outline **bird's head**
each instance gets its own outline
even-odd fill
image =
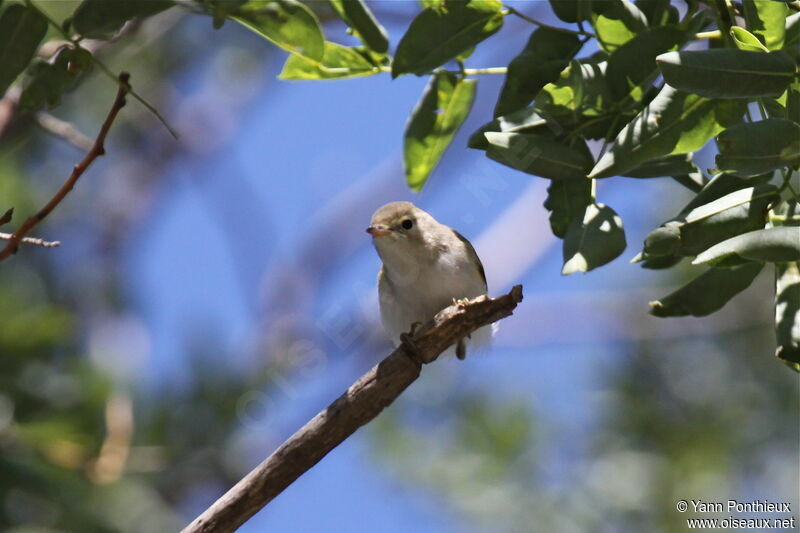
[[[447,228],[436,221],[430,214],[408,202],[393,202],[380,207],[373,215],[370,224],[366,231],[372,235],[374,245],[384,263],[388,266],[394,262],[403,262],[430,255],[437,247],[442,245],[444,240],[447,236]]]

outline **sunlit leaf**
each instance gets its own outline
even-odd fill
[[[800,162],[800,125],[788,119],[769,119],[758,122],[743,123],[727,129],[720,134],[717,139],[720,152],[716,157],[716,163],[719,170],[743,176],[751,176]]]
[[[748,29],[770,50],[776,50],[783,47],[785,35],[785,24],[786,18],[789,13],[789,9],[786,3],[782,1],[743,0],[744,13]]]
[[[171,0],[141,0],[137,1],[125,0],[83,0],[72,15],[72,28],[82,36],[92,38],[106,38],[119,31],[126,22],[137,17],[148,17],[161,12],[175,5]]]
[[[29,64],[47,30],[47,20],[36,10],[20,4],[11,4],[0,15],[0,98],[4,95],[7,89]]]
[[[385,29],[377,20],[364,1],[365,0],[329,0],[339,14],[343,19],[352,29],[357,37],[370,49],[380,54],[385,54],[388,50],[388,35]]]
[[[325,50],[324,38],[319,22],[313,12],[306,6],[294,0],[251,0],[235,11],[232,18],[280,47],[288,51],[314,61],[322,61]]]
[[[635,5],[647,19],[648,23],[651,28],[665,25],[669,23],[670,15],[670,0],[636,0]]]
[[[347,78],[372,75],[380,71],[356,50],[331,42],[325,42],[325,53],[321,62],[311,61],[302,56],[294,54],[289,55],[280,74],[278,79],[289,80],[319,80]]]
[[[615,50],[608,59],[607,78],[611,95],[614,100],[620,100],[630,94],[644,83],[652,81],[659,72],[655,61],[656,57],[666,52],[679,48],[689,37],[686,31],[676,26],[665,26],[644,31]],[[641,88],[639,93],[637,100],[641,99]]]
[[[636,5],[628,0],[605,0],[601,2],[595,2],[591,3],[592,13],[592,23],[596,31],[598,42],[602,49],[608,52],[612,52],[630,40],[638,33],[647,30],[647,19],[636,6]]]
[[[452,73],[440,72],[432,76],[420,100],[412,112],[404,137],[404,158],[407,183],[412,190],[420,190],[437,164],[471,109],[477,87],[477,81],[458,78]]]
[[[448,2],[440,9],[426,8],[414,19],[398,45],[392,65],[392,77],[408,73],[423,75],[471,48],[498,31],[503,24],[502,3],[494,0],[473,0],[469,2]]]
[[[564,263],[561,274],[568,275],[577,272],[586,272],[608,263],[620,255],[626,247],[626,241],[622,221],[613,209],[603,204],[594,203],[587,206],[582,217],[570,224],[563,242],[563,253]]]
[[[698,255],[692,264],[706,264],[715,265],[725,262],[729,265],[732,259],[778,263],[800,261],[800,226],[781,226],[753,231],[733,237],[717,244]]]
[[[545,84],[555,81],[582,45],[576,35],[564,33],[550,28],[542,27],[533,32],[522,52],[512,60],[508,67],[506,78],[494,111],[495,116],[501,116],[520,109],[532,102],[535,97]]]
[[[602,178],[621,174],[635,168],[649,160],[672,154],[683,154],[695,151],[704,146],[706,141],[727,127],[739,122],[745,110],[745,102],[735,100],[714,100],[683,92],[666,85],[659,94],[641,113],[618,134],[612,147],[593,168],[590,177],[595,178]]]
[[[783,50],[790,54],[796,61],[800,58],[800,11],[786,18],[785,27],[785,36]]]
[[[534,107],[527,107],[497,118],[483,125],[470,136],[467,147],[485,150],[489,145],[484,133],[488,132],[504,132],[509,133],[532,132],[548,127],[547,121],[535,111]],[[547,133],[546,129],[543,133]]]
[[[766,96],[779,97],[791,82],[795,73],[795,64],[789,55],[782,51],[766,53],[727,48],[695,51],[669,52],[658,57],[657,62],[666,82],[673,87],[684,91],[711,98],[750,98]]]
[[[635,178],[650,178],[690,174],[700,172],[692,160],[692,153],[675,155],[658,158],[648,161],[641,165],[622,174],[623,176]]]
[[[745,29],[734,25],[731,29],[731,35],[737,48],[741,50],[760,52],[768,52],[768,50],[764,44],[754,35]]]
[[[591,154],[583,141],[579,141],[575,146],[570,146],[547,135],[528,133],[510,133],[488,132],[484,134],[489,144],[486,154],[490,158],[514,169],[538,176],[551,179],[584,179],[593,162]]]
[[[594,119],[607,113],[607,108],[612,103],[606,78],[607,62],[595,59],[571,60],[569,67],[563,70],[557,81],[545,85],[536,98],[535,109],[549,121],[559,135],[585,119]],[[603,135],[607,134],[608,126],[603,129]],[[588,131],[584,131],[585,136],[590,137]]]

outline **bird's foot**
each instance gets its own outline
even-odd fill
[[[458,359],[460,360],[464,360],[466,356],[466,341],[462,338],[457,343],[455,352]]]
[[[412,335],[404,332],[400,334],[400,345],[404,350],[409,357],[413,360],[421,365],[423,363],[423,359],[420,351],[413,339]]]
[[[469,298],[452,298],[452,304],[458,306],[463,306],[467,304],[470,300]]]
[[[409,332],[404,332],[400,334],[401,345],[409,356],[421,365],[423,362],[422,355],[413,338],[417,329],[423,324],[417,321],[411,324],[411,328]]]

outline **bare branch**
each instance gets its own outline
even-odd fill
[[[49,113],[43,112],[39,112],[35,114],[36,122],[42,129],[55,136],[63,139],[78,148],[87,152],[92,149],[93,144],[93,140],[81,132],[71,123],[60,119]]]
[[[93,145],[82,161],[75,166],[70,176],[47,204],[34,215],[28,218],[10,238],[6,246],[0,252],[0,261],[4,260],[17,251],[20,243],[31,229],[32,229],[51,213],[64,199],[73,188],[78,180],[95,159],[105,153],[104,143],[111,126],[119,112],[126,103],[126,96],[130,89],[128,73],[120,73],[119,78],[119,88],[113,105],[107,116]]]
[[[46,241],[42,239],[38,238],[30,237],[23,237],[20,241],[21,244],[27,244],[39,246],[47,248],[56,247],[60,246],[60,241]],[[0,240],[11,240],[14,236],[14,234],[0,232]]]
[[[419,377],[422,365],[434,361],[444,350],[480,327],[487,325],[510,315],[522,299],[522,287],[517,285],[506,295],[493,299],[483,296],[465,303],[455,304],[443,310],[413,337],[412,345],[401,345],[380,363],[367,372],[336,400],[299,430],[266,459],[184,529],[182,533],[214,533],[234,531],[359,428],[373,419]]]

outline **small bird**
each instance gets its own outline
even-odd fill
[[[432,319],[437,313],[457,300],[473,298],[487,293],[487,284],[483,266],[471,243],[455,230],[438,222],[432,215],[408,202],[393,202],[380,207],[374,214],[366,231],[372,235],[373,244],[383,263],[378,275],[379,302],[384,327],[394,343],[399,346],[407,332],[412,332],[415,327]],[[492,333],[491,325],[472,332],[469,342],[472,346],[488,344]],[[459,359],[465,358],[467,339],[461,339],[456,346],[455,353]]]

